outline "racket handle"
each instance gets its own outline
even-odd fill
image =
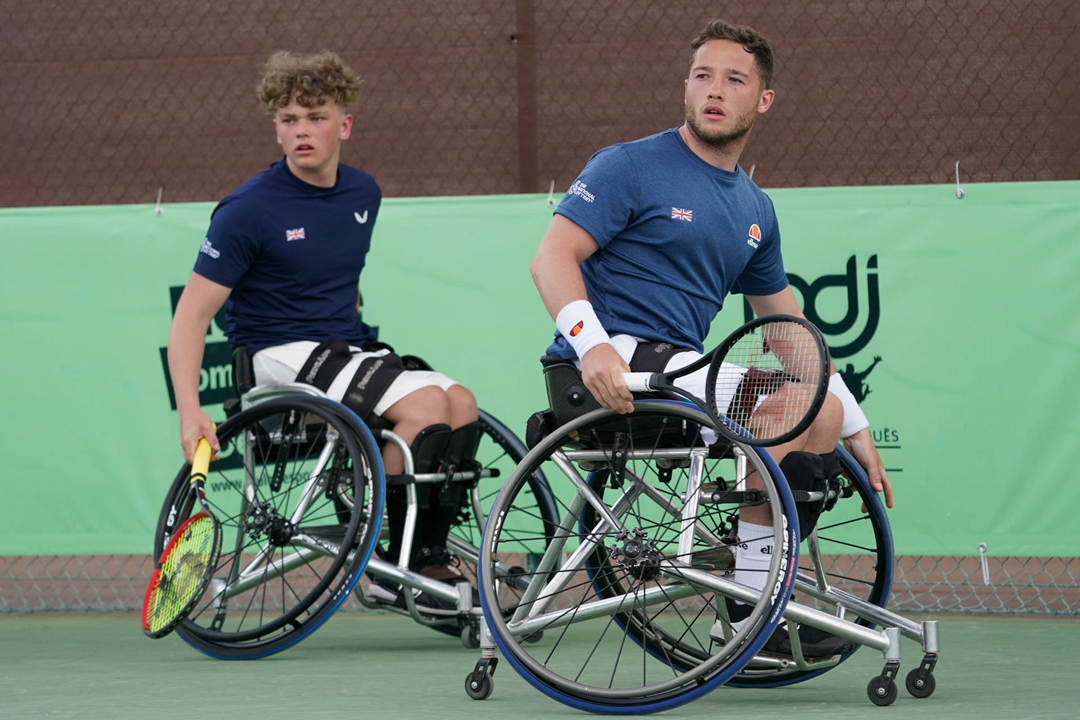
[[[649,392],[656,389],[655,379],[659,376],[655,373],[643,372],[631,372],[629,373],[624,373],[623,377],[628,389],[632,392]]]
[[[201,438],[198,444],[193,457],[191,474],[193,482],[196,475],[201,475],[204,480],[208,471],[210,459],[212,454],[212,448],[206,438]]]
[[[206,478],[213,450],[206,438],[201,438],[197,446],[192,460],[191,481],[195,483],[195,476],[199,474],[204,481]],[[212,429],[216,433],[216,423],[212,423]]]

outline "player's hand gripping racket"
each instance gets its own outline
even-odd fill
[[[772,446],[790,441],[805,431],[814,420],[827,392],[830,363],[827,347],[818,329],[805,319],[784,315],[770,315],[754,319],[736,330],[712,351],[690,365],[668,373],[624,373],[629,390],[639,392],[662,391],[673,392],[694,402],[708,414],[720,433],[731,440],[757,446]],[[705,398],[698,398],[675,382],[706,367]]]
[[[144,632],[152,638],[160,638],[170,633],[193,609],[205,590],[217,564],[222,542],[222,532],[220,524],[210,509],[205,496],[204,485],[213,449],[205,438],[200,440],[193,458],[190,479],[191,489],[197,494],[203,510],[189,519],[176,531],[156,564],[144,601],[142,618]]]

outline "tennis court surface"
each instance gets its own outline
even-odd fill
[[[306,641],[287,651],[263,660],[234,662],[214,660],[194,651],[174,636],[157,642],[145,638],[136,614],[40,614],[0,614],[0,718],[74,717],[83,718],[279,717],[482,718],[589,717],[547,698],[527,684],[504,662],[496,669],[494,694],[482,703],[467,698],[462,686],[478,655],[451,638],[428,631],[405,618],[371,613],[340,613]],[[881,654],[863,648],[846,664],[809,682],[781,689],[743,690],[724,688],[660,716],[683,718],[791,719],[812,718],[888,718],[1011,719],[1078,718],[1077,683],[1080,620],[1073,618],[940,615],[942,656],[936,669],[937,690],[931,698],[917,701],[902,690],[892,707],[874,707],[866,697],[866,682],[881,670]],[[905,642],[901,678],[920,658],[916,644]]]

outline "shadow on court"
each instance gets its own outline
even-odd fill
[[[0,615],[0,716],[7,718],[71,717],[86,718],[278,717],[477,718],[587,717],[582,713],[555,702],[529,686],[504,661],[496,671],[494,695],[479,703],[465,696],[463,682],[479,654],[463,648],[457,640],[426,630],[401,617],[364,613],[337,615],[309,639],[278,655],[258,661],[218,661],[199,654],[174,636],[156,642],[145,638],[136,615]],[[803,684],[780,689],[750,690],[720,689],[691,704],[663,713],[663,717],[753,720],[760,718],[948,718],[1077,718],[1074,649],[1080,645],[1080,618],[982,617],[940,615],[942,656],[936,671],[937,691],[930,699],[914,700],[902,687],[895,705],[878,709],[866,699],[866,682],[881,670],[881,654],[863,649],[841,667]],[[900,679],[919,661],[918,646],[905,640]]]

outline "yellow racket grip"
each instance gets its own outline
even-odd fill
[[[194,484],[198,479],[205,480],[207,475],[210,460],[213,450],[208,441],[203,437],[198,444],[193,457],[190,480]],[[216,424],[212,424],[213,429],[216,433]]]

